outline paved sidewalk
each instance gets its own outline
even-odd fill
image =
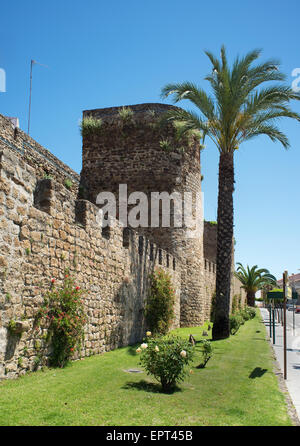
[[[294,332],[292,326],[287,325],[287,379],[285,382],[291,398],[296,409],[299,418],[300,420],[300,330],[298,327]],[[275,344],[273,344],[273,338],[270,341],[273,348],[278,362],[283,373],[284,368],[283,347],[283,328],[280,324],[276,323]],[[262,316],[268,334],[269,336],[269,314],[268,310],[264,308],[260,308]]]

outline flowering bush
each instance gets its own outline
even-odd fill
[[[251,319],[250,313],[248,312],[246,308],[244,308],[244,309],[240,311],[240,314],[244,320],[245,321],[247,321]]]
[[[194,352],[194,347],[187,341],[175,336],[167,336],[169,337],[149,338],[147,339],[147,343],[143,343],[140,348],[137,349],[137,353],[141,354],[140,362],[146,370],[148,375],[152,375],[161,383],[163,391],[167,392],[172,391],[175,387],[177,382],[183,381],[187,373],[186,367],[192,360]]]
[[[150,277],[151,283],[150,291],[147,302],[145,312],[146,319],[151,331],[155,334],[166,334],[170,328],[174,315],[175,291],[172,285],[170,275],[161,269],[157,269]]]
[[[76,349],[80,347],[84,334],[83,328],[86,321],[86,316],[84,312],[82,297],[84,291],[74,284],[75,280],[66,273],[64,278],[64,282],[61,288],[56,288],[54,279],[51,280],[51,288],[45,297],[44,304],[38,314],[38,325],[42,325],[48,329],[48,340],[51,341],[52,350],[51,359],[51,365],[60,367],[64,367]]]

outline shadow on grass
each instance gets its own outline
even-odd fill
[[[261,367],[257,367],[250,373],[249,378],[253,379],[262,377],[267,371],[267,369],[262,369]]]
[[[122,389],[129,390],[134,389],[136,390],[149,392],[154,393],[171,394],[182,391],[180,388],[176,387],[171,391],[167,392],[163,392],[161,385],[159,384],[148,382],[144,380],[140,380],[142,381],[134,382],[127,382],[123,387],[122,385]]]
[[[253,340],[257,340],[261,341],[268,342],[266,339],[262,338],[252,338]]]
[[[138,346],[138,344],[133,344],[135,345],[129,345],[127,348],[127,353],[132,356],[137,356],[136,350]]]

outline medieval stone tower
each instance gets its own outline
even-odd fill
[[[195,326],[203,323],[207,306],[204,287],[203,226],[202,212],[196,216],[195,197],[201,190],[200,151],[199,139],[193,136],[179,141],[173,125],[161,125],[160,120],[161,115],[173,106],[163,104],[150,103],[124,107],[116,107],[83,111],[83,119],[90,118],[100,120],[101,124],[96,132],[83,131],[83,161],[80,191],[83,198],[95,203],[98,193],[105,191],[113,192],[118,202],[119,184],[126,184],[128,195],[139,190],[147,195],[149,206],[149,226],[134,228],[140,233],[141,243],[146,238],[172,254],[175,258],[170,268],[176,269],[176,261],[181,269],[180,326]],[[185,222],[181,227],[174,227],[174,221],[171,217],[171,226],[165,228],[161,218],[158,227],[150,227],[150,212],[151,192],[180,193],[183,199],[185,192],[193,193],[193,217],[198,219],[198,230],[191,239]],[[175,213],[171,201],[171,216]],[[160,207],[160,218],[162,212]]]

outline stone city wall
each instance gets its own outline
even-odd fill
[[[108,231],[100,228],[96,219],[99,208],[85,200],[76,200],[73,191],[67,188],[61,178],[58,167],[51,172],[54,179],[41,177],[39,164],[28,164],[29,148],[25,157],[11,146],[6,134],[5,141],[0,140],[0,344],[0,378],[14,377],[41,366],[49,354],[45,339],[45,333],[41,328],[35,329],[33,321],[53,278],[62,283],[66,268],[75,276],[77,284],[88,292],[84,304],[88,319],[85,329],[85,340],[80,353],[82,357],[106,351],[140,341],[146,329],[143,311],[149,287],[149,275],[157,266],[169,272],[176,290],[175,318],[173,327],[178,327],[180,318],[180,261],[133,231],[124,232],[118,220]],[[11,334],[8,328],[10,321],[17,321],[22,327],[23,333],[21,338]],[[30,156],[39,157],[34,151]]]
[[[88,320],[85,329],[85,339],[80,353],[82,357],[103,352],[140,341],[147,329],[143,314],[149,287],[149,274],[158,266],[169,272],[176,291],[175,316],[173,327],[199,325],[209,318],[215,283],[216,226],[207,225],[196,240],[186,238],[186,228],[158,228],[154,230],[136,232],[123,227],[117,218],[113,227],[101,229],[97,219],[99,209],[95,204],[95,190],[109,190],[123,182],[128,184],[132,190],[195,192],[201,189],[200,156],[198,144],[187,144],[185,156],[179,151],[164,152],[159,148],[161,137],[169,138],[170,144],[177,144],[169,127],[157,135],[152,124],[153,112],[159,113],[162,105],[157,104],[152,112],[147,105],[137,106],[135,111],[142,121],[138,126],[128,127],[113,137],[113,132],[106,132],[103,140],[84,140],[83,145],[83,171],[81,177],[19,129],[15,129],[9,120],[0,115],[0,378],[11,378],[43,366],[50,354],[45,338],[45,330],[35,327],[34,319],[54,278],[58,285],[62,283],[67,268],[76,279],[77,284],[88,292],[84,302]],[[12,334],[8,328],[11,321],[17,322],[23,332],[21,337]],[[241,292],[239,285],[233,278],[232,293]],[[106,109],[105,113],[116,113],[116,109]],[[145,115],[149,121],[145,129]],[[94,113],[104,116],[101,110]],[[137,140],[133,132],[138,132]]]

